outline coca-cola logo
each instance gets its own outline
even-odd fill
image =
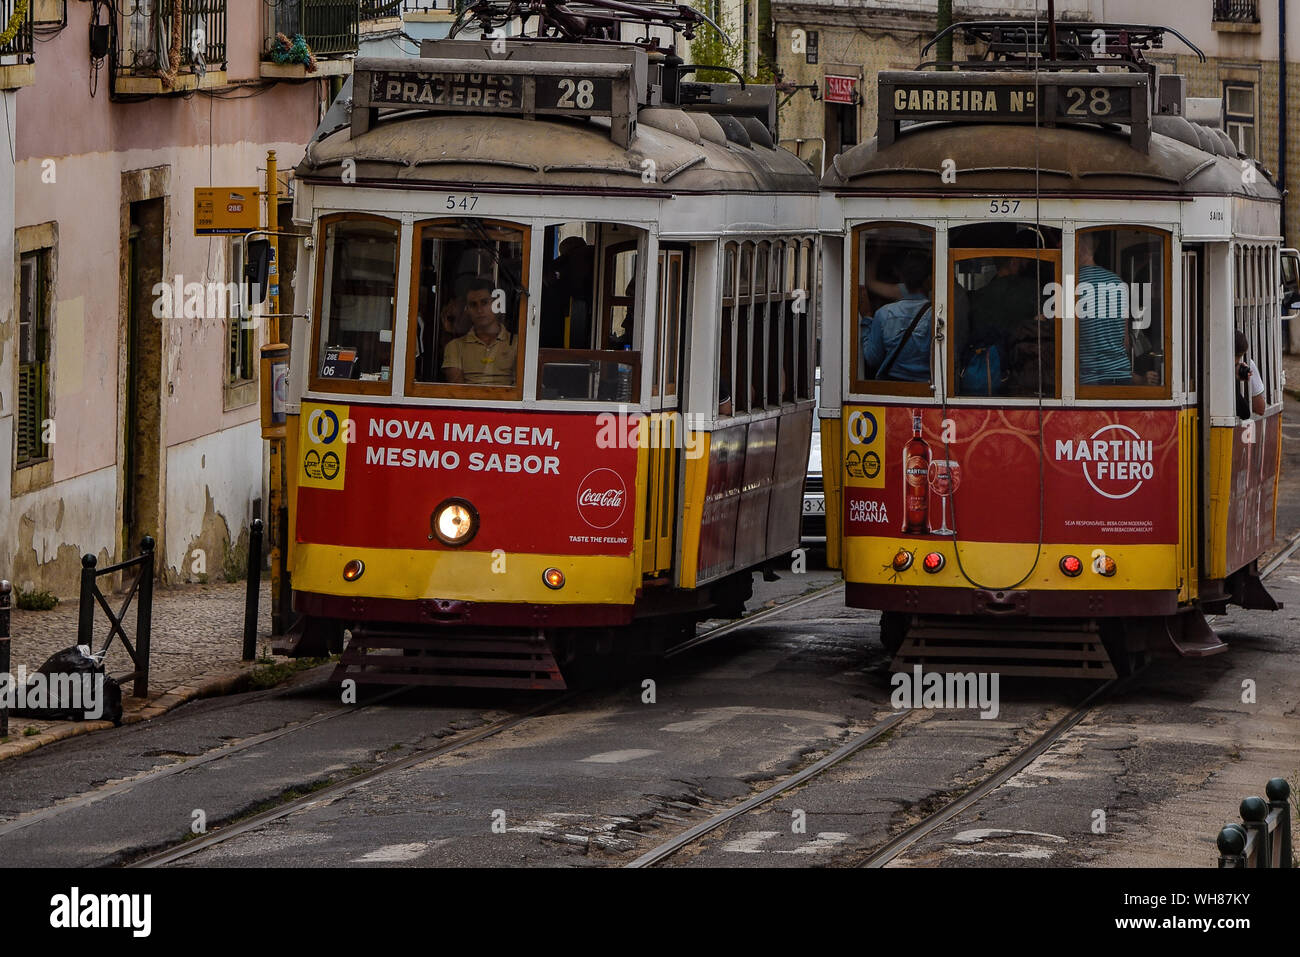
[[[591,528],[606,529],[616,524],[624,512],[626,500],[626,490],[622,478],[610,468],[600,468],[589,472],[578,485],[577,505],[578,513]]]

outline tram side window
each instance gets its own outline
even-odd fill
[[[543,281],[538,359],[538,397],[542,399],[629,402],[639,397],[641,367],[636,309],[640,254],[646,231],[622,224],[575,222],[545,227],[543,235]]]
[[[903,225],[858,227],[854,235],[857,271],[853,300],[857,319],[854,377],[857,391],[917,391],[880,383],[930,383],[931,375],[934,282],[934,233],[928,228]]]
[[[415,394],[428,394],[421,386],[451,385],[518,387],[519,326],[526,293],[525,235],[523,228],[513,224],[467,219],[417,222],[415,232],[417,294],[408,349],[411,391]]]
[[[399,224],[376,217],[350,216],[323,221],[322,267],[318,314],[321,318],[315,368],[317,382],[348,380],[389,382],[391,374]]]
[[[1148,229],[1107,227],[1076,232],[1076,273],[1075,310],[1077,333],[1077,374],[1082,396],[1088,389],[1133,386],[1166,387],[1168,378],[1166,347],[1168,329],[1166,281],[1169,235]]]
[[[1237,416],[1243,420],[1255,415],[1263,415],[1268,405],[1278,400],[1278,357],[1280,342],[1273,331],[1281,312],[1281,280],[1277,271],[1277,249],[1266,245],[1242,243],[1234,247],[1234,388]]]

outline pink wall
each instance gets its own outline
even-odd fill
[[[17,165],[15,173],[15,226],[57,221],[59,227],[54,356],[55,416],[58,428],[53,467],[56,481],[113,465],[116,459],[119,318],[121,173],[160,165],[171,167],[168,275],[181,274],[184,282],[228,281],[227,239],[193,236],[193,187],[262,184],[267,149],[276,149],[282,171],[295,166],[318,120],[322,81],[228,87],[220,98],[202,94],[160,97],[133,103],[110,103],[108,63],[101,68],[97,96],[90,98],[87,32],[90,10],[85,4],[68,4],[69,27],[36,50],[36,84],[17,93]],[[227,326],[222,319],[171,319],[169,356],[164,373],[168,400],[166,445],[173,445],[257,418],[257,404],[226,413],[222,410]],[[261,48],[262,0],[228,0],[228,51],[231,78],[255,76]],[[45,159],[55,160],[56,183],[41,182]]]

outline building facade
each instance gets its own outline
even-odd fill
[[[260,437],[258,351],[267,338],[265,323],[243,317],[235,287],[242,279],[237,244],[229,235],[195,235],[195,187],[241,187],[247,202],[261,205],[268,151],[275,150],[281,171],[297,164],[330,96],[357,51],[361,6],[324,19],[312,15],[313,0],[268,5],[256,0],[146,0],[126,8],[32,0],[0,0],[2,21],[25,11],[28,42],[0,61],[0,138],[9,140],[0,152],[0,470],[0,573],[22,588],[75,595],[82,553],[95,554],[102,564],[135,555],[144,534],[156,538],[159,574],[170,581],[214,578],[241,569],[250,520],[265,509],[265,444]],[[287,292],[294,262],[285,254],[280,264]]]

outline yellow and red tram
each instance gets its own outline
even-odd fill
[[[685,82],[673,51],[649,44],[482,39],[425,42],[419,58],[357,60],[350,124],[317,136],[297,170],[295,221],[311,230],[313,250],[301,257],[296,289],[312,310],[294,326],[288,411],[290,532],[288,563],[300,626],[280,647],[304,655],[346,646],[338,674],[358,681],[543,688],[564,686],[564,673],[593,651],[651,650],[690,632],[697,618],[736,612],[750,594],[752,572],[799,545],[799,509],[813,417],[817,180],[795,156],[774,146],[774,90]]]
[[[878,137],[837,157],[823,179],[823,227],[843,240],[824,243],[825,328],[820,415],[831,563],[843,567],[849,605],[882,611],[881,634],[898,667],[993,669],[1012,674],[1111,676],[1137,653],[1169,643],[1186,656],[1212,654],[1225,649],[1204,618],[1227,607],[1277,608],[1260,583],[1256,561],[1273,540],[1280,451],[1280,191],[1224,134],[1183,120],[1179,78],[1158,78],[1117,31],[1108,31],[1106,48],[1122,56],[1050,69],[989,61],[953,72],[899,71],[880,74]],[[1046,29],[1024,24],[1026,37]]]

